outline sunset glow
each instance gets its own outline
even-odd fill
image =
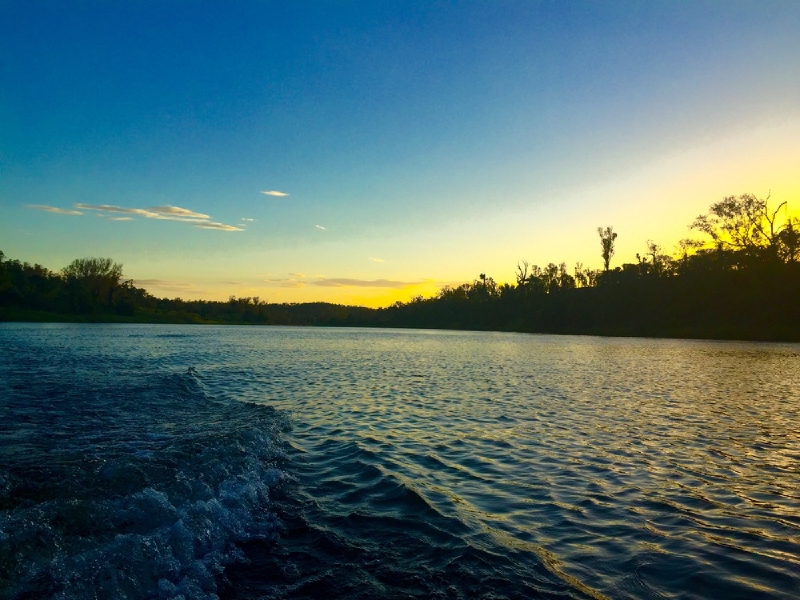
[[[619,236],[614,265],[632,261],[650,239],[672,252],[695,218],[726,196],[753,193],[800,216],[800,8],[794,3],[577,3],[445,4],[245,2],[219,13],[213,4],[94,3],[79,5],[6,2],[0,8],[0,56],[11,57],[0,70],[0,249],[7,255],[58,270],[77,257],[108,256],[124,265],[124,274],[156,296],[215,299],[252,295],[271,302],[331,302],[380,307],[489,275],[499,283],[512,282],[517,262],[602,265],[596,228],[611,225]]]

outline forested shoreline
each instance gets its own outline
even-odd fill
[[[636,262],[611,268],[617,236],[612,227],[598,228],[603,270],[586,269],[579,263],[570,271],[564,263],[539,267],[520,260],[514,283],[498,284],[486,274],[460,286],[443,288],[437,295],[377,309],[317,302],[273,304],[251,297],[214,301],[157,298],[123,277],[122,266],[107,258],[77,259],[59,272],[5,257],[0,251],[0,321],[45,321],[256,324],[461,329],[599,335],[800,341],[800,222],[788,216],[785,202],[773,210],[766,201],[747,194],[714,204],[690,226],[706,240],[681,240],[675,257],[650,240]]]

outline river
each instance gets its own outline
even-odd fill
[[[800,589],[800,345],[441,331],[162,325],[0,324],[0,598],[678,598],[797,598]]]

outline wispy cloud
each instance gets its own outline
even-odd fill
[[[145,209],[137,208],[129,208],[103,204],[99,205],[81,204],[75,204],[76,208],[106,212],[130,214],[152,219],[169,220],[192,222],[204,221],[211,218],[207,215],[179,207],[167,205],[163,206],[150,207]]]
[[[302,280],[306,276],[301,273],[289,273],[290,277],[288,278],[272,278],[264,280],[264,282],[277,287],[292,288],[303,288],[307,284]]]
[[[317,224],[316,223],[315,227],[321,230],[326,230],[327,228],[321,225]]]
[[[128,208],[111,205],[95,205],[78,203],[73,206],[80,209],[116,213],[120,213],[141,216],[149,218],[159,218],[162,216],[157,213],[142,209],[134,208]]]
[[[216,222],[201,222],[195,224],[195,227],[206,229],[212,229],[226,231],[243,231],[243,228]]]
[[[210,219],[210,216],[179,207],[169,205],[152,207],[145,209],[158,214],[188,218],[205,219]]]
[[[255,220],[256,219],[243,217],[239,220],[246,222],[254,222]]]
[[[419,282],[410,282],[396,281],[384,279],[366,280],[347,278],[322,278],[321,280],[309,282],[314,285],[324,287],[372,287],[400,289],[411,286],[418,285]]]
[[[289,194],[287,193],[275,190],[270,190],[272,191],[262,191],[259,193],[270,196],[282,197],[289,196]]]
[[[370,257],[371,260],[378,263],[382,263],[386,261],[382,258]]]
[[[96,216],[102,218],[113,221],[129,221],[133,220],[133,217],[127,216],[113,216],[105,214],[97,213]]]
[[[146,208],[132,208],[103,204],[98,205],[78,203],[74,205],[78,209],[97,211],[98,215],[114,220],[131,220],[134,215],[150,219],[176,221],[191,224],[199,228],[226,231],[243,231],[244,228],[212,221],[208,215],[180,207],[169,205],[165,205]],[[123,214],[127,217],[112,217],[111,214]]]
[[[25,205],[29,208],[45,211],[57,214],[70,215],[82,215],[83,213],[77,210],[65,209],[46,205],[32,204],[34,205]]]

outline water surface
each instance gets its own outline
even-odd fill
[[[247,327],[0,324],[0,546],[0,598],[52,597],[359,598],[794,598],[800,594],[800,345],[631,339],[463,332]]]

